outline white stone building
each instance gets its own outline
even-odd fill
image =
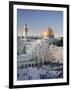
[[[63,47],[59,47],[55,45],[52,44],[55,42],[57,42],[57,40],[58,39],[54,38],[54,32],[49,28],[45,30],[43,34],[44,37],[42,39],[38,39],[33,41],[28,42],[25,38],[25,40],[23,39],[19,40],[18,43],[18,47],[17,47],[20,54],[21,52],[21,54],[17,56],[17,60],[18,66],[26,66],[24,65],[28,66],[37,64],[42,63],[44,64],[46,62],[55,62],[62,63],[63,61]],[[24,50],[26,50],[25,52],[24,54]]]

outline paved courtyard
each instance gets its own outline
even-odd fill
[[[50,79],[59,78],[63,78],[63,64],[53,63],[55,64],[51,63],[50,64],[39,66],[35,67],[37,66],[31,67],[33,66],[28,67],[30,66],[26,67],[22,68],[24,67],[21,68],[21,66],[17,71],[17,79],[20,80],[30,80],[43,79]]]

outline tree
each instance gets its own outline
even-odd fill
[[[26,53],[26,47],[24,45],[23,52],[25,55]]]

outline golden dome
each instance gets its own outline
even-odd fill
[[[53,36],[54,34],[53,30],[52,29],[48,27],[49,28],[44,29],[43,34],[44,38],[45,37]]]

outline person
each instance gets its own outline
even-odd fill
[[[31,80],[30,74],[28,77],[29,80]]]
[[[19,73],[17,73],[17,77],[19,77]]]

